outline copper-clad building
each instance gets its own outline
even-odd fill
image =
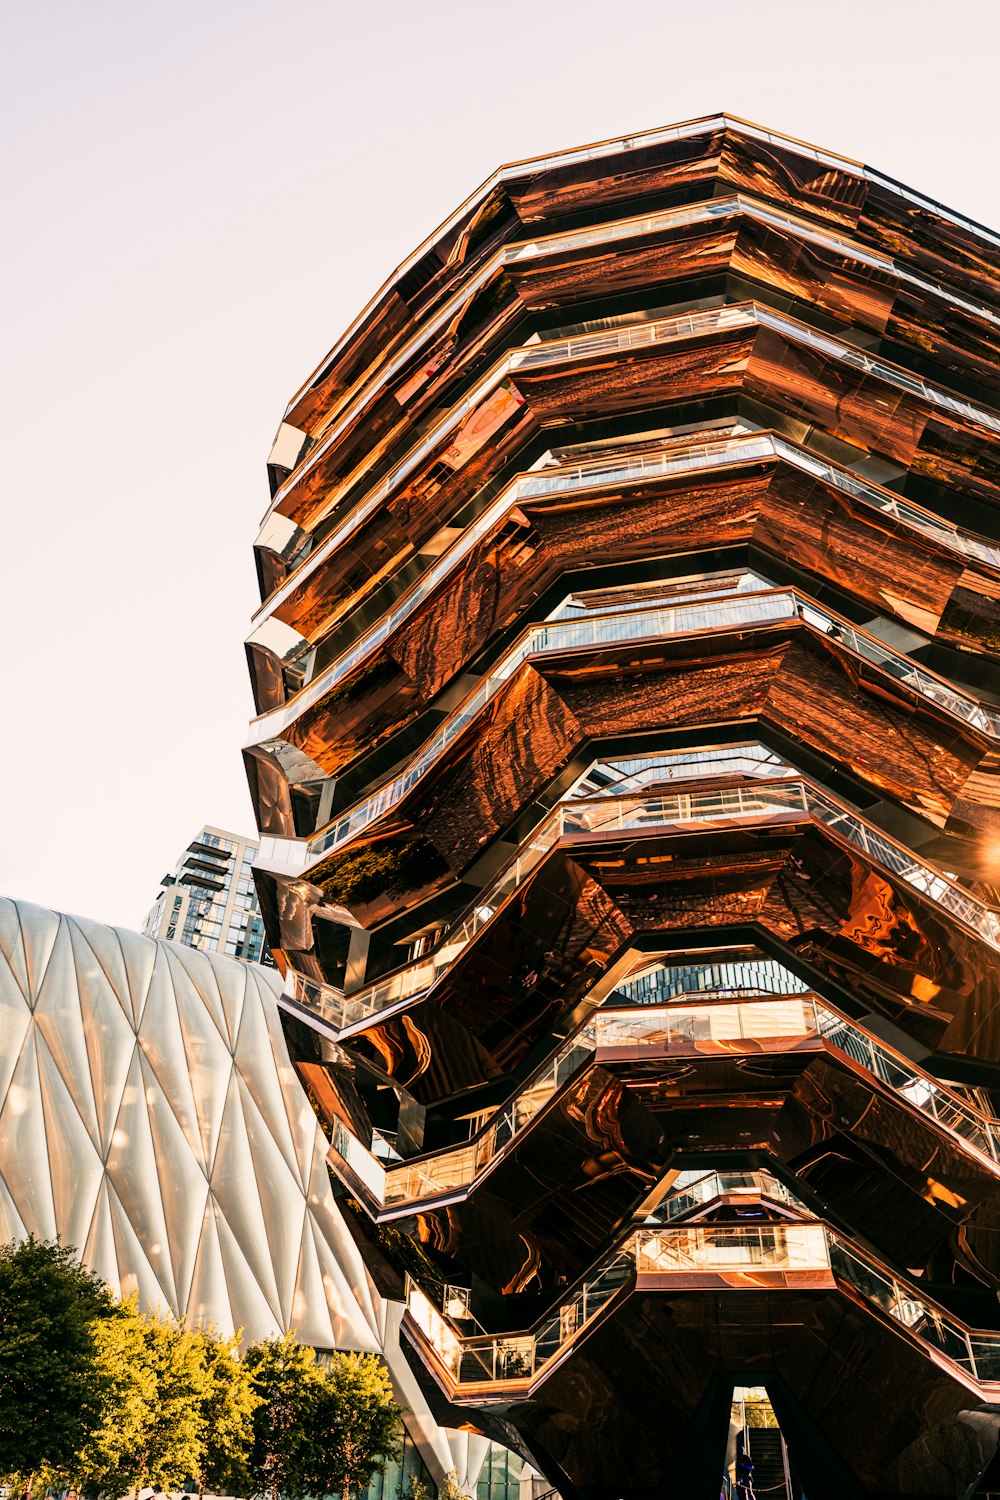
[[[291,1053],[330,1139],[330,1160],[378,1285],[408,1302],[403,1340],[441,1419],[514,1445],[570,1500],[719,1496],[734,1386],[765,1386],[788,1448],[787,1494],[815,1499],[988,1493],[1000,1424],[1000,814],[1000,237],[870,169],[722,116],[503,168],[399,269],[289,405],[271,456],[272,501],[256,543],[262,602],[247,644],[258,715],[245,753],[262,842],[257,877],[270,947],[286,976],[283,1008]]]

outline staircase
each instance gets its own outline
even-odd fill
[[[755,1500],[792,1500],[789,1484],[782,1436],[779,1428],[747,1427],[744,1431],[745,1448],[753,1462],[753,1491]]]

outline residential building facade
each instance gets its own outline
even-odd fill
[[[164,877],[155,901],[142,924],[143,935],[183,944],[203,952],[215,952],[273,968],[273,960],[267,947],[251,869],[259,847],[256,840],[206,824],[193,838],[172,872]]]

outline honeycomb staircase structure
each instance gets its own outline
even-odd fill
[[[292,1059],[329,1138],[331,1169],[376,1283],[405,1302],[403,1342],[436,1414],[518,1448],[566,1500],[718,1499],[734,1386],[765,1386],[808,1500],[987,1493],[1000,1421],[1000,236],[862,165],[722,115],[502,168],[399,268],[289,404],[270,457],[271,500],[255,545],[262,600],[246,644],[257,713],[244,754],[262,843],[256,875]]]

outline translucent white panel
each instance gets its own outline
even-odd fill
[[[122,1092],[136,1045],[130,1014],[123,1009],[91,947],[76,928],[70,927],[83,1025],[101,1140],[103,1151],[108,1150]]]
[[[290,1313],[301,1238],[301,1228],[306,1206],[302,1188],[276,1144],[243,1081],[238,1079],[250,1161],[263,1213],[265,1231],[277,1287],[281,1315],[286,1323]]]
[[[0,1240],[7,1242],[25,1237],[28,1232],[15,1203],[2,1177],[0,1177]]]
[[[212,1191],[221,1213],[251,1266],[277,1323],[281,1323],[281,1305],[273,1261],[273,1246],[260,1199],[237,1077],[234,1072],[230,1085],[211,1182]],[[278,1197],[282,1205],[282,1213],[296,1214],[295,1201],[285,1202],[290,1195],[281,1192],[283,1187],[291,1184],[286,1170],[277,1180],[269,1183],[270,1197]]]
[[[175,1290],[179,1306],[186,1305],[196,1260],[200,1230],[208,1195],[207,1177],[166,1097],[158,1084],[147,1060],[140,1054],[146,1104],[157,1168]]]
[[[296,1149],[289,1117],[289,1096],[283,1091],[276,1069],[272,1064],[272,1043],[259,995],[250,995],[244,1010],[235,1052],[236,1064],[245,1087],[251,1095],[273,1143],[281,1152],[288,1169],[296,1180],[300,1192],[304,1192],[306,1179]],[[310,1140],[315,1133],[316,1121],[303,1091],[297,1084],[291,1096],[293,1116],[300,1113],[300,1100],[312,1117],[309,1128]]]
[[[80,1249],[85,1242],[92,1220],[94,1207],[104,1174],[104,1164],[91,1133],[81,1117],[80,1112],[42,1037],[36,1033],[36,1056],[44,1117],[49,1175],[58,1233],[64,1244]]]
[[[205,1324],[214,1323],[221,1333],[228,1335],[235,1332],[226,1283],[226,1275],[219,1243],[214,1202],[210,1197],[206,1207],[195,1271],[185,1314],[190,1322]]]
[[[236,1329],[260,1329],[269,1334],[281,1332],[287,1326],[282,1318],[276,1317],[263,1295],[261,1287],[222,1213],[216,1208],[216,1226],[226,1279],[227,1292],[232,1320]]]
[[[18,984],[14,984],[14,976],[5,959],[0,959],[0,1101],[4,1098],[31,1024],[32,1016],[27,1000]]]
[[[475,1488],[478,1479],[490,1447],[490,1439],[475,1433],[460,1431],[449,1431],[446,1436],[452,1460],[451,1467],[455,1469],[458,1485],[468,1492]]]
[[[114,1287],[119,1287],[119,1270],[110,1205],[108,1185],[105,1177],[100,1186],[89,1232],[82,1248],[83,1258],[90,1269]]]
[[[215,966],[205,953],[177,944],[173,944],[163,950],[167,958],[179,1000],[192,993],[198,997],[207,1016],[213,1021],[218,1032],[230,1051],[228,1029],[214,970]]]
[[[40,1238],[54,1238],[57,1230],[46,1145],[45,1126],[38,1079],[34,1031],[27,1036],[0,1112],[0,1138],[4,1145],[2,1175],[26,1230]]]
[[[224,1029],[220,1029],[221,1009],[214,1016],[190,984],[185,970],[177,961],[174,952],[169,952],[169,963],[177,988],[177,1011],[181,1028],[185,1058],[193,1094],[203,1155],[210,1172],[216,1149],[233,1064]]]
[[[306,1219],[303,1235],[290,1314],[290,1326],[300,1341],[314,1344],[320,1347],[333,1347],[337,1342],[324,1283],[320,1246],[315,1227],[310,1221]]]
[[[104,1149],[93,1085],[69,927],[65,921],[61,926],[35,1006],[34,1016],[37,1029],[57,1067],[64,1086],[73,1100],[96,1149],[103,1154]]]
[[[259,1060],[252,1069],[246,1066],[241,1069],[265,1117],[270,1121],[278,1106],[265,1107],[264,1092],[270,1097],[279,1092],[289,1129],[302,1184],[308,1184],[312,1168],[313,1146],[321,1136],[313,1109],[290,1062],[279,1013],[273,994],[265,987],[262,975],[254,975],[258,1007],[266,1029],[274,1064],[274,1082]]]
[[[108,1183],[108,1197],[115,1244],[115,1251],[119,1269],[118,1280],[123,1296],[138,1293],[141,1306],[180,1314],[168,1288],[161,1283],[131,1222],[125,1207],[119,1200],[112,1185]]]
[[[149,987],[159,951],[155,945],[146,940],[138,934],[116,929],[116,934],[120,945],[132,1007],[133,1019],[136,1026],[140,1024]]]
[[[227,1034],[231,1050],[237,1036],[244,1007],[247,987],[248,971],[245,964],[234,959],[215,961],[212,966],[212,973],[217,984],[225,1018]]]
[[[32,1003],[38,991],[57,933],[60,919],[56,914],[26,903],[19,903],[18,907],[24,948],[29,998]]]
[[[12,900],[0,897],[0,954],[10,968],[10,975],[24,999],[27,1001],[30,988],[18,907]]]
[[[134,1030],[135,1016],[127,971],[117,931],[100,923],[87,919],[74,917],[65,919],[90,948],[110,988]]]
[[[168,1173],[173,1169],[169,1160],[159,1164],[156,1158],[140,1061],[137,1052],[122,1092],[121,1104],[114,1128],[107,1160],[107,1171],[110,1182],[134,1230],[159,1283],[167,1293],[171,1307],[178,1305],[158,1172]]]
[[[209,1164],[194,1093],[179,1013],[181,1002],[174,989],[170,970],[160,946],[148,989],[139,1030],[139,1047],[184,1134],[190,1149],[207,1174]],[[183,1003],[189,1007],[192,1002],[190,994]]]
[[[373,1351],[379,1347],[377,1320],[364,1318],[361,1311],[363,1303],[370,1305],[368,1275],[362,1268],[352,1277],[348,1275],[335,1254],[328,1240],[314,1223],[311,1228],[321,1268],[326,1302],[330,1315],[336,1347]]]
[[[379,1327],[381,1304],[372,1286],[359,1249],[338,1208],[332,1194],[327,1163],[326,1141],[316,1126],[312,1172],[310,1177],[308,1200],[310,1216],[314,1225],[317,1245],[323,1247],[321,1255],[328,1300],[335,1316],[341,1320],[341,1326],[358,1321],[355,1312],[356,1306],[373,1332]]]

